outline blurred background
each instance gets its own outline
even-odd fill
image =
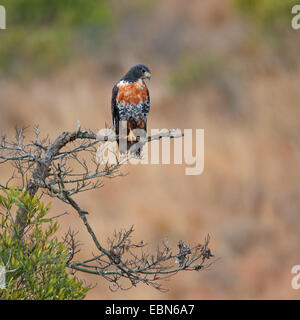
[[[299,70],[300,32],[291,28],[291,9],[298,1],[266,0],[138,0],[5,0],[0,3],[6,7],[7,29],[0,32],[0,131],[12,137],[15,125],[29,126],[27,131],[30,138],[34,125],[38,124],[42,135],[53,139],[63,131],[74,130],[80,118],[82,127],[96,131],[111,123],[110,99],[113,85],[135,63],[144,63],[152,70],[152,79],[150,83],[151,105],[148,128],[205,128],[205,169],[201,176],[185,176],[185,165],[171,165],[125,166],[122,171],[129,174],[124,177],[105,180],[103,188],[76,196],[78,201],[90,214],[89,221],[102,242],[116,230],[134,225],[136,241],[143,239],[154,251],[159,241],[167,237],[174,250],[180,238],[192,245],[203,241],[208,232],[211,237],[210,247],[218,259],[209,270],[192,273],[181,273],[162,285],[170,291],[163,293],[142,285],[127,291],[110,292],[107,281],[82,274],[77,276],[95,287],[86,296],[90,299],[269,299],[299,299],[300,292],[291,288],[291,268],[300,262],[300,131],[300,75]],[[62,235],[69,227],[79,231],[78,237],[82,245],[78,259],[86,258],[96,251],[76,212],[60,219]],[[51,212],[55,215],[68,209],[63,204],[53,201]],[[1,179],[5,180],[11,172],[0,167]]]

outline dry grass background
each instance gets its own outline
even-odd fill
[[[89,220],[102,242],[115,230],[134,225],[136,240],[144,239],[153,248],[166,237],[175,248],[178,240],[183,239],[192,244],[202,240],[210,233],[212,251],[219,259],[209,270],[196,273],[182,273],[163,284],[170,292],[162,293],[142,285],[127,291],[110,292],[106,281],[78,273],[79,277],[97,286],[89,292],[87,299],[176,299],[247,298],[254,299],[285,298],[299,299],[300,293],[291,288],[291,267],[299,263],[300,193],[299,189],[300,167],[299,131],[300,123],[300,75],[297,63],[290,67],[263,42],[255,46],[249,44],[249,25],[235,14],[229,1],[178,1],[164,0],[149,11],[127,12],[129,19],[120,20],[112,37],[108,52],[94,59],[80,61],[43,78],[35,78],[26,83],[2,78],[0,85],[1,130],[12,134],[14,125],[39,125],[42,133],[53,138],[63,131],[76,128],[76,118],[80,119],[83,127],[95,130],[103,128],[105,122],[111,123],[110,102],[112,86],[130,65],[140,62],[147,64],[152,71],[152,79],[149,85],[151,97],[151,109],[148,128],[205,128],[205,169],[201,176],[184,176],[184,166],[165,165],[127,166],[122,169],[128,176],[104,181],[104,187],[86,194],[77,195],[77,199],[90,214]],[[226,61],[209,81],[203,80],[197,86],[190,85],[175,92],[170,90],[168,78],[188,55],[221,57]],[[61,233],[70,227],[79,231],[78,237],[82,244],[78,258],[88,257],[95,248],[76,214],[73,213],[61,219]],[[290,54],[299,49],[299,34],[293,34],[287,49]],[[65,205],[55,202],[52,206],[53,215],[66,210]],[[114,3],[116,11],[124,14],[125,2]],[[8,175],[7,170],[1,169],[2,180]]]

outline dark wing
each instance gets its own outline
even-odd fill
[[[112,93],[111,105],[112,115],[113,126],[115,129],[117,136],[119,133],[119,111],[117,107],[116,96],[117,98],[118,92],[118,87],[116,84],[113,88]]]
[[[144,102],[143,111],[142,111],[144,116],[145,122],[144,130],[147,131],[147,119],[150,109],[150,97],[148,87],[147,89],[147,96],[145,101]]]

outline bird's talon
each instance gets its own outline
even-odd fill
[[[126,136],[126,140],[127,139],[132,143],[134,143],[132,142],[137,140],[135,139],[137,139],[132,130],[131,129],[128,136]]]

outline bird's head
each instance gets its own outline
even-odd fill
[[[151,78],[151,73],[148,67],[142,64],[136,64],[138,65],[133,66],[127,73],[124,78],[130,80],[146,79],[150,80]]]

